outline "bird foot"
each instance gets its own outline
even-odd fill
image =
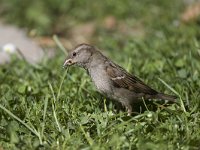
[[[132,112],[132,107],[126,107],[128,113],[127,116],[131,116]]]

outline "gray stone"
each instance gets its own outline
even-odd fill
[[[0,48],[1,46],[0,55],[0,64],[11,61],[10,60],[10,54],[2,50],[2,49],[6,44],[10,44],[15,46],[21,52],[28,62],[33,63],[39,62],[42,58],[44,56],[44,52],[40,46],[35,42],[26,36],[26,33],[22,30],[10,25],[7,25],[0,23]]]

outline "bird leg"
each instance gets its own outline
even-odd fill
[[[129,105],[125,107],[127,108],[126,109],[128,113],[127,116],[131,116],[132,112],[132,107],[133,106]]]
[[[132,107],[130,103],[124,100],[122,101],[120,101],[123,107],[124,106],[125,107],[128,113],[127,116],[131,116],[132,112]]]

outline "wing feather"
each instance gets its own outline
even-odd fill
[[[108,62],[106,66],[106,70],[108,75],[113,82],[117,87],[124,88],[133,91],[137,93],[141,93],[153,95],[158,93],[158,92],[151,88],[143,82],[138,78],[137,77],[130,74],[124,69],[116,64],[112,63],[113,62]]]

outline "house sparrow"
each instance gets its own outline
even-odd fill
[[[74,65],[75,65],[79,66],[83,68],[87,71],[99,92],[106,96],[119,102],[124,106],[125,106],[128,112],[128,115],[131,115],[132,111],[132,105],[142,100],[142,96],[145,99],[156,99],[167,100],[175,102],[176,97],[158,92],[150,87],[144,83],[138,78],[136,76],[132,75],[129,73],[124,69],[115,63],[110,60],[99,51],[96,47],[86,44],[80,44],[71,51],[68,56],[64,63],[63,67]]]

